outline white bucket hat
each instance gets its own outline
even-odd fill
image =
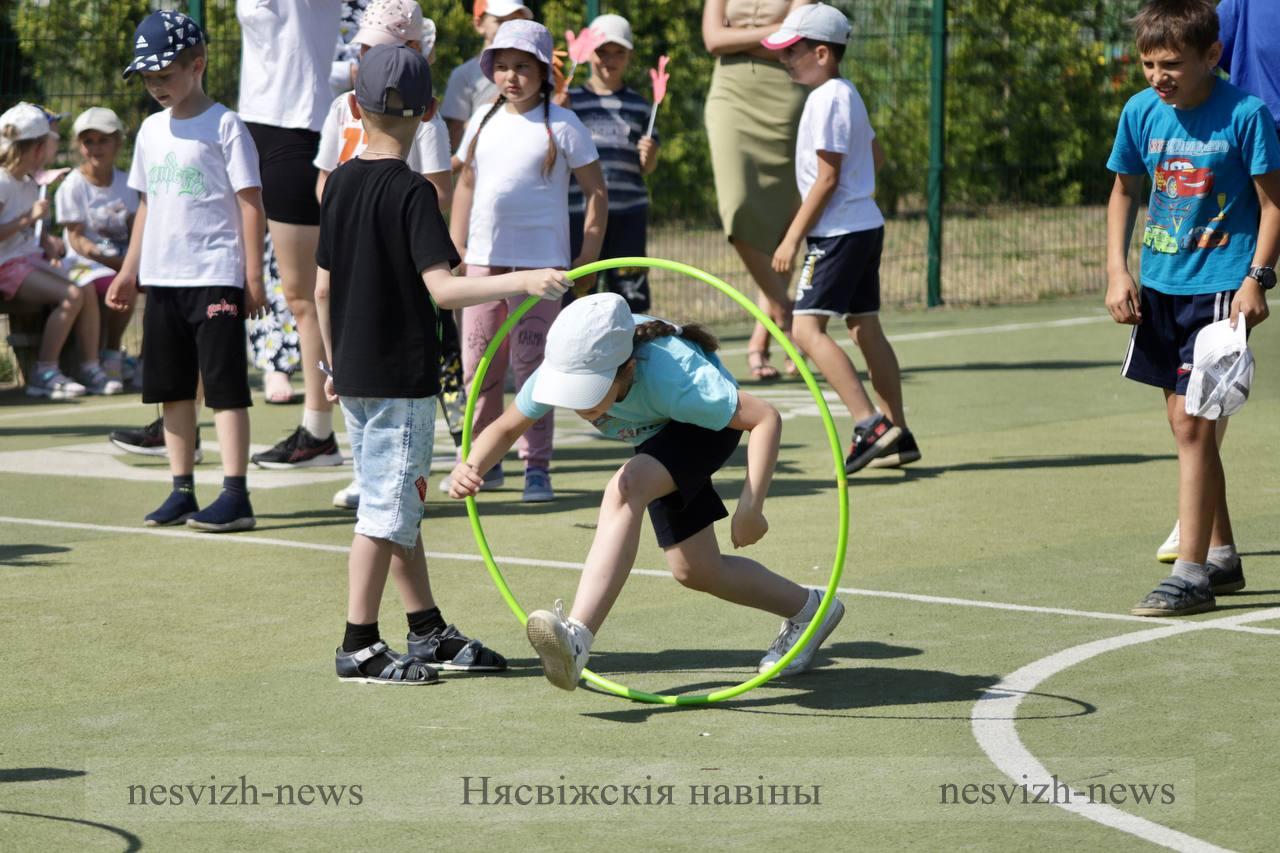
[[[1188,415],[1213,420],[1235,414],[1247,401],[1254,373],[1254,360],[1248,349],[1244,317],[1242,313],[1237,317],[1234,329],[1229,318],[1205,326],[1198,332],[1194,346],[1193,367],[1189,380],[1185,398],[1185,410]]]
[[[532,391],[533,399],[538,403],[577,410],[589,409],[603,400],[620,367],[631,357],[633,351],[634,319],[626,300],[618,294],[602,293],[577,299],[561,312],[548,331],[546,338],[545,356]]]
[[[544,65],[545,83],[550,86],[552,82],[552,61],[553,39],[546,27],[533,21],[525,20],[512,20],[501,25],[489,47],[485,48],[480,57],[480,65],[482,72],[490,81],[494,80],[493,68],[495,52],[502,49],[513,49],[532,54]]]

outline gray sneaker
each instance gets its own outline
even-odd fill
[[[522,496],[522,501],[531,503],[550,502],[555,500],[555,493],[552,487],[548,470],[541,468],[528,468],[525,475],[525,484]]]
[[[837,598],[832,601],[823,621],[810,641],[778,676],[783,677],[799,674],[811,668],[818,649],[842,619],[845,609],[842,602]],[[758,665],[757,672],[765,672],[779,661],[793,647],[810,622],[797,623],[789,619],[784,621],[781,630]],[[822,594],[816,590],[810,590],[811,600],[816,596],[820,602]]]

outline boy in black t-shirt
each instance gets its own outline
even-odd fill
[[[439,211],[434,187],[404,163],[418,123],[429,120],[434,111],[429,65],[420,53],[400,45],[372,47],[361,64],[355,94],[369,142],[365,152],[332,172],[322,196],[316,303],[326,354],[333,367],[324,387],[330,401],[341,401],[362,496],[348,565],[349,585],[346,633],[335,662],[340,680],[372,683],[427,684],[437,680],[436,667],[467,671],[498,671],[507,667],[504,658],[444,622],[432,596],[420,532],[433,442],[439,353],[437,308],[452,309],[525,294],[556,300],[570,285],[562,271],[532,270],[485,278],[454,278],[449,270],[460,262]],[[404,600],[409,624],[408,654],[402,657],[381,640],[377,623],[378,608],[389,570]]]

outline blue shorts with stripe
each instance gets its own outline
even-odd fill
[[[1122,376],[1185,396],[1193,363],[1195,341],[1200,329],[1209,324],[1227,318],[1235,290],[1193,295],[1172,295],[1143,286],[1140,290],[1141,323],[1133,328],[1129,346],[1122,369]]]
[[[880,307],[880,286],[879,269],[886,229],[881,227],[829,237],[808,237],[806,251],[797,286],[794,314],[845,317],[878,314]]]

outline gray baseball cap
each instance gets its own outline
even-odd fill
[[[392,45],[376,45],[370,48],[360,62],[355,88],[356,99],[361,109],[378,114],[408,116],[422,116],[433,102],[432,76],[429,64],[420,52],[411,50],[403,44]],[[401,108],[387,107],[387,92],[390,88],[397,91],[403,104]]]

